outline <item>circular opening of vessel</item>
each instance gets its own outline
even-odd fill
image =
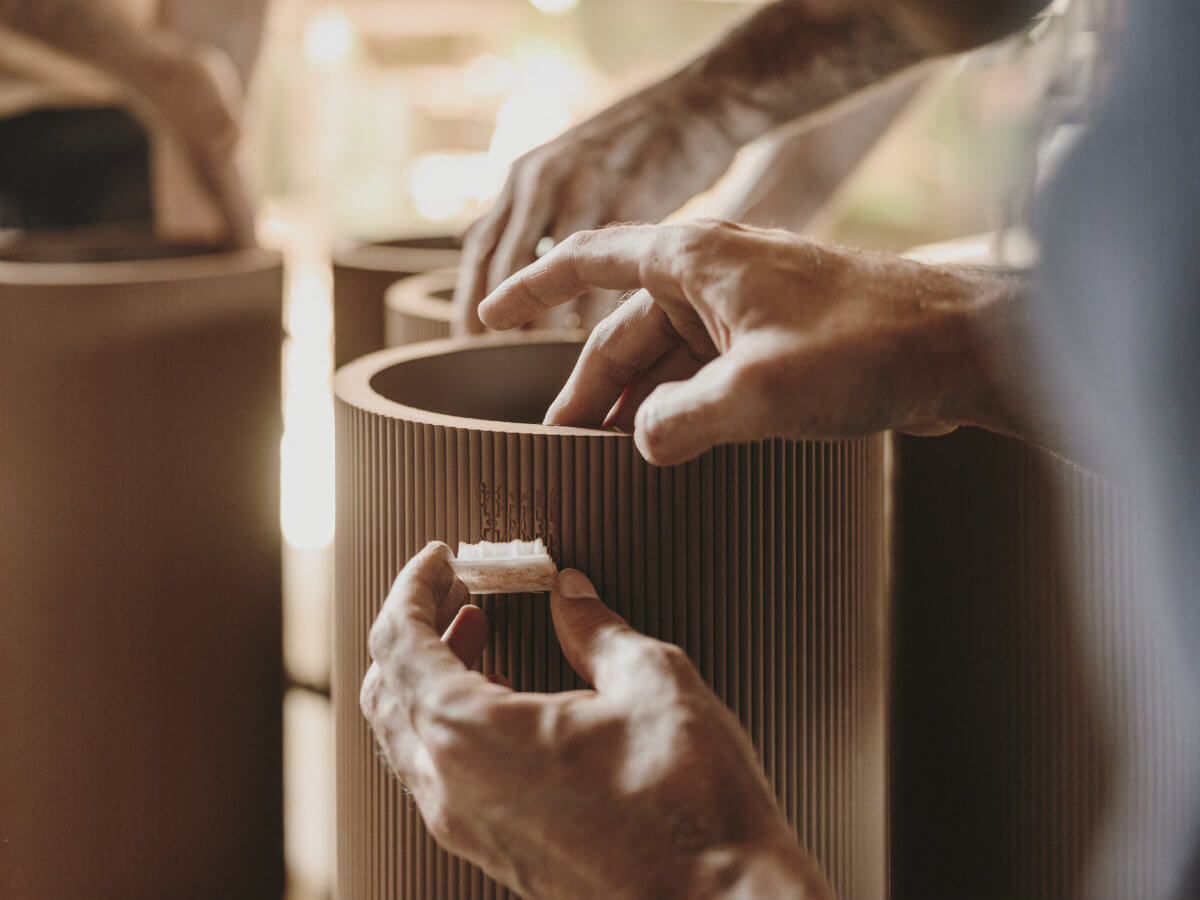
[[[443,235],[439,236],[416,238],[403,238],[376,242],[374,246],[404,249],[444,250],[456,251],[461,249],[461,243],[456,237]]]
[[[444,236],[401,238],[372,242],[348,244],[335,249],[334,256],[335,265],[346,268],[395,273],[399,275],[414,274],[448,266],[456,266],[461,253],[461,243],[456,237]]]
[[[551,403],[567,380],[582,349],[581,342],[568,339],[463,347],[463,342],[437,342],[452,347],[442,352],[414,354],[382,369],[370,378],[370,387],[382,398],[414,409],[452,417],[539,426]]]

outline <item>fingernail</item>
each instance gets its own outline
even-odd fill
[[[588,577],[581,572],[571,569],[567,569],[560,573],[556,588],[565,598],[577,600],[584,599],[599,600],[597,591]]]
[[[447,562],[453,561],[455,555],[453,550],[447,543],[440,541],[431,541],[427,546],[427,551],[441,558]]]

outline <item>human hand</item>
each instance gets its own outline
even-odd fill
[[[978,352],[971,319],[980,298],[1009,288],[993,275],[924,265],[890,255],[820,245],[787,232],[756,229],[713,220],[679,225],[619,227],[577,234],[531,266],[504,282],[480,307],[481,319],[494,329],[511,329],[593,287],[638,290],[592,332],[572,375],[546,415],[547,424],[616,427],[633,431],[642,454],[656,465],[684,462],[716,444],[772,438],[843,438],[894,428],[920,434],[945,433],[962,421],[959,411],[969,405]]]
[[[224,221],[226,243],[233,247],[254,245],[253,214],[244,183],[236,163],[236,153],[241,134],[242,91],[240,77],[228,55],[218,48],[195,43],[166,32],[159,32],[148,38],[155,44],[155,52],[148,55],[146,70],[132,87],[149,103],[152,113],[170,129],[185,150],[197,183]]]
[[[756,755],[735,717],[720,703],[679,648],[638,634],[600,601],[583,573],[564,570],[550,599],[555,628],[568,661],[596,689],[550,694],[517,693],[474,670],[486,640],[486,621],[453,573],[448,546],[428,545],[401,572],[370,633],[371,666],[362,686],[361,704],[391,766],[412,793],[433,836],[446,849],[470,860],[529,900],[544,898],[778,897],[829,898],[830,894],[815,863],[804,853],[779,812]]]
[[[574,232],[622,221],[657,221],[712,184],[729,166],[739,145],[722,125],[711,96],[695,97],[682,76],[674,77],[625,99],[515,161],[496,204],[466,233],[458,284],[455,292],[456,328],[471,334],[484,331],[476,311],[481,300],[508,276],[533,261],[541,238],[548,236],[558,243]]]

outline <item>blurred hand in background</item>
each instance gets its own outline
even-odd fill
[[[41,0],[37,5],[15,0],[0,0],[0,114],[8,144],[28,144],[21,162],[27,173],[10,166],[11,185],[1,177],[0,192],[7,192],[17,227],[67,227],[138,218],[137,204],[107,204],[104,195],[109,188],[129,192],[130,181],[144,180],[159,237],[240,245],[253,243],[252,211],[236,162],[245,86],[260,39],[266,0],[183,4],[177,0]],[[112,122],[121,123],[121,116],[135,120],[149,146],[149,158],[140,164],[128,138],[114,149],[127,159],[119,170],[106,171]],[[22,188],[21,181],[43,184],[45,190],[97,195],[93,204],[76,204],[68,215],[60,198],[39,197]],[[54,166],[90,171],[92,184],[58,178]],[[97,122],[99,130],[93,142],[87,133]]]

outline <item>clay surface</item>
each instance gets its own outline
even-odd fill
[[[1129,495],[1105,477],[1044,449],[973,428],[935,439],[896,438],[896,581],[893,713],[893,896],[898,900],[945,896],[1001,900],[1014,897],[1086,897],[1084,873],[1112,802],[1107,789],[1115,761],[1103,721],[1107,703],[1152,712],[1147,696],[1158,677],[1137,606],[1139,524]],[[1126,815],[1141,816],[1140,804],[1170,809],[1171,761],[1189,752],[1147,744],[1137,748],[1160,778],[1142,786],[1136,801],[1123,801]],[[915,250],[918,258],[997,267],[994,236]],[[1144,828],[1141,847],[1124,856],[1148,863],[1114,875],[1113,897],[1149,897],[1149,864],[1160,836]],[[1138,679],[1126,677],[1133,659],[1140,660]],[[1010,240],[1007,244],[1027,259],[1033,253]]]
[[[461,251],[458,239],[450,236],[400,238],[388,241],[352,244],[337,249],[334,254],[334,366],[339,367],[363,355],[385,347],[384,296],[389,286],[401,279],[437,269],[457,267]]]
[[[0,788],[0,896],[8,898],[277,897],[282,893],[281,651],[279,495],[281,266],[276,254],[254,251],[177,257],[180,248],[154,247],[138,236],[108,233],[24,242],[0,253]]]
[[[885,439],[813,443],[775,441],[718,448],[682,467],[656,468],[644,463],[629,437],[588,429],[544,427],[537,423],[579,356],[579,337],[536,333],[520,338],[439,341],[381,352],[344,367],[336,377],[338,453],[338,530],[334,685],[338,768],[338,895],[343,899],[508,896],[473,867],[437,849],[399,783],[384,769],[358,705],[369,628],[397,571],[425,542],[544,540],[558,566],[580,568],[592,577],[605,600],[640,630],[681,645],[748,729],[784,812],[821,863],[841,896],[880,897],[886,895],[885,721]],[[481,599],[493,627],[484,670],[504,673],[517,689],[553,691],[579,687],[556,642],[544,596],[508,595]]]
[[[385,329],[386,345],[390,347],[402,346],[420,341],[442,339],[450,336],[453,313],[452,300],[458,269],[447,268],[405,278],[389,286],[385,296]]]

